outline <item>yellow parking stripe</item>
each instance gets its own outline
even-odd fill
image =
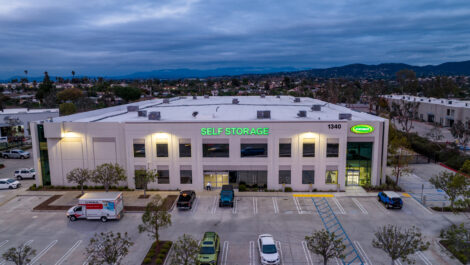
[[[334,195],[332,194],[293,194],[293,197],[334,197]]]
[[[410,197],[412,196],[407,193],[402,193],[403,196],[408,198],[412,198]]]

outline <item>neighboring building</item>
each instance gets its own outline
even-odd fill
[[[202,190],[207,182],[211,182],[213,188],[217,188],[230,183],[237,187],[239,183],[262,186],[271,189],[280,189],[284,186],[291,187],[295,190],[344,190],[346,186],[369,184],[376,185],[384,182],[389,120],[310,98],[295,98],[286,96],[212,97],[206,96],[151,100],[55,118],[50,122],[36,122],[33,131],[33,149],[34,163],[39,176],[36,181],[38,185],[70,185],[66,180],[66,173],[77,167],[93,169],[101,163],[118,163],[127,170],[128,178],[124,185],[133,188],[142,188],[137,176],[146,168],[157,169],[159,173],[158,182],[149,184],[149,188],[168,189],[187,189]]]
[[[30,131],[29,123],[33,121],[37,121],[51,119],[59,116],[59,109],[37,109],[17,108],[12,109],[3,109],[0,113],[0,136],[7,136],[7,131],[12,129],[18,133],[22,134],[26,137],[29,137]]]
[[[386,99],[391,107],[393,101],[395,104],[402,104],[403,101],[419,103],[418,110],[415,115],[415,119],[427,122],[438,124],[445,127],[451,127],[455,122],[460,121],[464,123],[470,129],[470,101],[465,101],[453,99],[444,99],[420,97],[405,95],[386,95],[382,97]]]

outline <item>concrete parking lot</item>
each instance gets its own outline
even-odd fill
[[[199,240],[205,231],[216,231],[221,237],[221,251],[219,264],[225,265],[260,264],[256,243],[257,235],[268,232],[273,235],[281,252],[282,264],[300,264],[307,265],[320,264],[321,258],[307,251],[303,238],[314,230],[323,229],[323,224],[311,198],[304,197],[282,196],[256,196],[238,197],[234,208],[218,208],[217,195],[199,195],[195,207],[189,211],[172,210],[173,225],[161,233],[162,239],[174,240],[184,233],[190,234]],[[68,222],[64,212],[33,212],[32,208],[47,198],[47,196],[18,196],[0,207],[0,253],[9,248],[27,242],[38,252],[31,264],[86,264],[85,248],[95,232],[115,231],[128,232],[135,244],[128,255],[124,260],[125,264],[140,264],[152,241],[144,234],[138,234],[137,227],[140,223],[141,213],[127,213],[122,220],[105,223],[97,221],[86,221]],[[455,260],[449,258],[441,249],[436,240],[441,229],[451,224],[469,221],[462,215],[442,214],[431,211],[412,198],[404,198],[404,208],[400,210],[386,210],[377,200],[375,196],[352,197],[348,196],[334,196],[326,199],[364,262],[368,264],[390,264],[385,254],[371,246],[374,231],[379,225],[392,224],[407,227],[414,225],[422,229],[424,234],[432,243],[430,250],[414,255],[417,264],[427,265],[450,264],[460,264]],[[335,260],[330,264],[338,264]]]

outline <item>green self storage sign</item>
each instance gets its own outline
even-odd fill
[[[356,125],[350,128],[353,133],[360,134],[365,134],[372,133],[374,131],[374,127],[373,127],[369,125]]]
[[[234,135],[242,136],[251,135],[269,135],[269,128],[257,128],[237,127],[231,127],[227,128],[201,128],[201,135],[204,136],[210,136],[225,135],[229,136]]]

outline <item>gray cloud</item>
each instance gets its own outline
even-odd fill
[[[224,0],[114,0],[92,1],[19,0],[3,3],[0,9],[0,78],[21,74],[26,68],[32,76],[39,75],[46,70],[55,75],[68,75],[72,69],[81,75],[117,75],[149,70],[173,68],[195,68],[204,69],[222,67],[323,67],[354,63],[402,62],[420,65],[470,59],[470,20],[470,3],[466,0],[416,1],[390,0],[375,1],[365,0],[308,1],[302,0],[281,1],[247,0],[230,1]]]

